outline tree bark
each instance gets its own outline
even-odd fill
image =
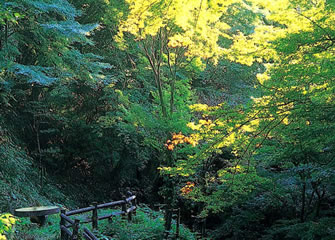
[[[302,188],[302,203],[301,207],[300,220],[302,222],[304,222],[305,210],[305,206],[306,190],[306,182],[304,178],[303,182],[304,180]]]
[[[149,61],[152,71],[154,75],[156,86],[157,87],[159,96],[162,113],[164,118],[168,117],[167,116],[166,106],[165,103],[164,99],[162,83],[161,79],[160,64],[161,64],[160,59],[156,59],[155,55],[154,57],[154,53],[152,53],[153,55],[151,55],[148,49],[145,45],[145,43],[143,43],[143,48],[146,56]]]

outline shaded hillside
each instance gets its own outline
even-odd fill
[[[61,193],[57,187],[44,177],[43,181],[45,181],[41,189],[40,182],[39,173],[31,158],[26,153],[22,148],[15,144],[9,135],[10,135],[4,128],[0,128],[0,193],[0,204],[1,212],[12,212],[15,208],[32,205],[66,204],[72,205],[73,203],[66,198],[64,194]]]

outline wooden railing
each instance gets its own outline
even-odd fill
[[[164,239],[171,239],[171,237],[174,237],[174,239],[179,239],[180,233],[180,216],[181,218],[180,212],[181,214],[180,208],[176,209],[170,208],[172,209],[166,208],[165,211],[165,224]],[[173,217],[176,221],[176,229],[174,235],[175,236],[170,236],[170,233],[172,221]]]
[[[93,203],[93,205],[89,207],[73,210],[69,211],[61,210],[60,219],[61,240],[78,240],[80,232],[80,224],[92,222],[92,229],[98,229],[98,221],[105,219],[110,219],[115,216],[120,216],[128,217],[128,221],[132,221],[132,215],[136,213],[136,196],[134,195],[122,200],[101,204]],[[121,205],[121,211],[114,212],[101,216],[98,215],[98,209],[103,209],[116,207]],[[83,237],[87,240],[99,240],[88,228],[84,227],[82,233]],[[72,216],[82,214],[88,212],[92,212],[92,217],[81,220],[77,218],[73,219],[69,217]]]

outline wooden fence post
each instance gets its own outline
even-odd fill
[[[128,222],[131,222],[132,220],[132,212],[131,210],[128,214]]]
[[[122,214],[122,218],[125,219],[125,215],[127,214],[126,210],[127,212],[126,202],[124,199],[124,203],[123,201],[121,209],[123,213]]]
[[[98,211],[97,204],[98,206],[97,202],[93,202],[94,210],[93,208],[92,217],[92,228],[94,229],[98,229]]]
[[[171,209],[167,207],[166,206],[165,213],[165,239],[168,239],[169,237],[169,233],[171,229],[172,217],[172,209]]]
[[[203,218],[201,222],[201,233],[202,237],[205,237],[206,235],[206,218]]]
[[[196,239],[199,240],[203,239],[202,235],[200,234],[202,233],[196,233]]]
[[[136,198],[131,201],[131,205],[136,207],[137,206],[137,198]],[[133,211],[133,215],[136,216],[136,210],[138,209],[135,208]]]
[[[79,236],[79,225],[80,221],[79,219],[75,219],[75,223],[74,221],[73,227],[72,240],[78,240]]]
[[[66,235],[62,229],[61,227],[60,230],[61,234],[61,240],[66,240]],[[60,227],[63,225],[64,227],[65,225],[65,220],[60,216],[60,223]],[[61,214],[59,215],[64,214],[65,216],[65,211],[66,213],[65,209],[61,209],[61,213],[59,213]]]

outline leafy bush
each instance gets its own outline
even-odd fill
[[[132,222],[129,222],[121,217],[114,217],[111,223],[106,221],[101,223],[101,232],[106,236],[111,236],[111,238],[101,238],[105,239],[132,240],[142,239],[140,240],[148,239],[153,240],[157,239],[158,240],[163,239],[164,229],[164,219],[163,212],[159,211],[159,212],[153,210],[144,205],[143,205],[137,209],[137,214],[133,218]],[[190,240],[195,239],[195,237],[188,228],[182,225],[180,227],[180,239]],[[174,221],[170,234],[174,234],[176,225]]]
[[[0,217],[0,240],[7,240],[6,235],[10,235],[12,232],[13,227],[16,221],[16,220],[11,214],[5,213],[7,214],[1,214]]]
[[[283,220],[279,221],[268,230],[268,234],[265,235],[260,239],[265,240],[309,240],[331,240],[335,238],[335,217],[326,217],[316,221],[309,221],[301,223],[297,219],[291,220]]]

